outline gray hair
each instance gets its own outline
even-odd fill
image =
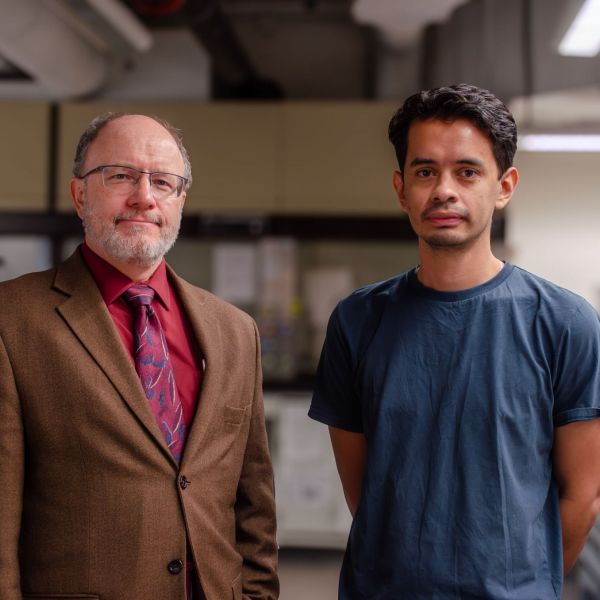
[[[87,127],[80,137],[76,150],[73,168],[73,174],[76,178],[81,176],[88,149],[103,128],[110,122],[125,116],[131,116],[139,113],[115,112],[107,112],[94,118]],[[187,180],[186,184],[184,188],[186,191],[191,187],[192,181],[191,164],[188,153],[184,145],[181,131],[162,118],[152,115],[144,115],[152,119],[165,128],[175,141],[180,152],[184,163],[184,176]]]

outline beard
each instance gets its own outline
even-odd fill
[[[107,221],[97,213],[92,202],[86,201],[83,206],[82,217],[86,238],[104,251],[106,255],[117,261],[146,267],[150,267],[160,261],[163,257],[173,246],[178,236],[182,216],[181,211],[171,225],[165,224],[163,217],[149,212],[130,210],[115,216],[111,221]],[[155,223],[160,227],[160,234],[158,238],[149,238],[146,225],[130,226],[126,234],[118,231],[117,226],[123,219],[130,219],[136,217],[141,217],[150,222]]]
[[[461,249],[470,245],[474,239],[478,238],[485,228],[480,231],[470,232],[467,236],[450,228],[446,229],[442,229],[437,232],[422,236],[423,241],[434,250],[441,249]],[[444,204],[435,204],[423,211],[420,216],[421,222],[425,222],[430,214],[437,210],[448,209],[448,206]],[[462,218],[467,224],[471,222],[471,216],[468,210],[453,208],[453,212]]]

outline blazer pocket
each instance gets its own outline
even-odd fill
[[[230,425],[234,425],[239,426],[244,422],[246,416],[249,412],[249,407],[238,407],[226,405],[224,407],[224,422]]]
[[[232,581],[232,600],[242,600],[242,575],[241,573]]]
[[[22,593],[23,600],[100,600],[100,596],[91,594],[57,594],[35,593]]]

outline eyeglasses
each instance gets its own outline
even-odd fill
[[[158,172],[147,172],[131,167],[119,165],[100,165],[77,178],[84,179],[93,173],[101,173],[102,177],[103,185],[115,193],[126,195],[131,194],[139,182],[143,174],[149,175],[151,190],[153,195],[156,200],[163,200],[172,197],[179,197],[187,183],[188,179],[182,176],[170,173]]]

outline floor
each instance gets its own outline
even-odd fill
[[[336,551],[287,549],[283,548],[280,552],[280,563],[279,572],[281,591],[280,596],[281,600],[337,600],[338,579],[343,553]]]
[[[280,567],[279,572],[281,589],[280,600],[337,600],[338,576],[343,554],[337,551],[288,549],[284,548],[280,553]],[[568,580],[562,596],[562,600],[580,600],[580,596]]]

